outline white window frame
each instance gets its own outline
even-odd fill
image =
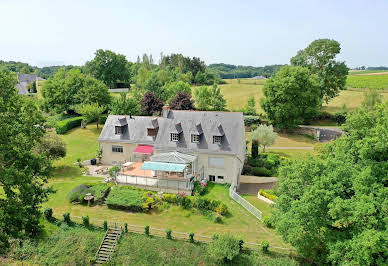
[[[224,137],[220,136],[213,136],[213,144],[221,144],[222,142],[222,138]]]
[[[200,135],[195,134],[191,134],[191,142],[194,143],[199,143],[200,141]]]
[[[123,153],[123,146],[120,146],[112,145],[112,153]]]
[[[224,176],[217,176],[217,179],[224,180]]]
[[[170,141],[177,142],[179,141],[179,133],[170,133]]]
[[[122,135],[123,133],[123,127],[121,126],[115,126],[115,134],[118,135]]]
[[[208,157],[208,167],[211,168],[224,168],[225,166],[225,158],[221,157]]]

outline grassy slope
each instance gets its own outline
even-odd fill
[[[111,222],[125,222],[132,224],[143,226],[148,224],[152,227],[164,229],[169,228],[173,230],[187,233],[192,232],[209,236],[215,233],[233,232],[233,234],[241,236],[245,241],[254,242],[260,241],[265,239],[275,246],[288,246],[272,231],[264,232],[256,219],[235,202],[230,199],[228,195],[228,188],[221,185],[213,186],[205,197],[220,199],[228,205],[231,214],[224,218],[224,224],[216,224],[211,219],[188,210],[183,210],[179,207],[172,207],[161,212],[143,213],[133,213],[122,211],[109,209],[105,206],[97,206],[89,207],[81,205],[72,205],[66,198],[67,194],[77,185],[87,182],[94,182],[103,179],[99,178],[82,176],[80,170],[72,164],[78,157],[82,159],[90,158],[94,155],[97,148],[97,139],[99,132],[94,125],[89,125],[87,129],[73,129],[63,137],[67,144],[68,154],[65,158],[56,163],[58,170],[54,173],[54,177],[50,179],[50,185],[57,190],[56,194],[51,195],[49,201],[43,206],[49,206],[53,208],[55,214],[59,215],[68,211],[73,215],[79,216],[86,215],[93,219],[108,220]]]
[[[271,205],[263,201],[258,199],[257,196],[245,194],[244,194],[241,196],[245,199],[262,212],[263,217],[270,216],[271,214]]]
[[[206,244],[192,244],[183,241],[169,240],[157,237],[146,237],[145,235],[133,234],[130,233],[122,238],[117,252],[114,256],[110,264],[113,265],[220,265],[216,263],[207,255]],[[267,255],[255,251],[253,252],[244,252],[229,265],[298,265],[297,262],[286,257],[277,257],[274,253]]]

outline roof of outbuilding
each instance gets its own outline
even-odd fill
[[[164,151],[177,151],[185,153],[201,152],[208,153],[237,154],[243,138],[244,128],[243,114],[239,112],[221,112],[170,110],[167,118],[158,117],[159,130],[156,137],[147,136],[147,129],[153,125],[152,120],[156,117],[132,116],[131,120],[128,115],[126,116],[128,124],[122,135],[115,135],[114,126],[119,117],[123,116],[110,115],[107,120],[99,138],[100,141],[119,142],[146,144],[153,144],[155,150]],[[200,143],[191,143],[191,134],[195,134],[198,122],[200,123],[201,139]],[[223,132],[223,139],[221,144],[213,144],[213,136]],[[176,142],[170,141],[170,134],[180,130],[180,139]]]

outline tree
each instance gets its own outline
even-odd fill
[[[76,111],[84,117],[84,121],[87,123],[94,121],[96,121],[96,126],[98,129],[99,120],[101,115],[104,111],[104,107],[101,106],[97,103],[92,103],[90,104],[85,104],[77,106]]]
[[[117,81],[125,82],[129,83],[131,78],[131,74],[127,66],[128,60],[127,62],[125,55],[117,54],[109,50],[104,50],[100,49],[95,52],[95,56],[93,60],[86,62],[85,67],[86,71],[96,78],[102,81],[110,88],[115,88]]]
[[[111,105],[110,104],[110,109],[109,113],[113,115],[140,115],[141,111],[140,103],[137,99],[136,97],[127,97],[129,93],[123,92],[121,92],[119,98],[114,98]]]
[[[220,88],[217,87],[217,85],[213,85],[212,87],[202,86],[194,90],[194,96],[196,104],[197,110],[214,111],[221,111],[225,110],[226,104],[226,102],[221,93]]]
[[[297,66],[285,66],[272,78],[269,79],[264,86],[264,98],[261,99],[261,106],[266,113],[269,120],[274,126],[282,129],[285,128],[293,128],[314,118],[318,113],[318,108],[321,104],[319,83],[318,78],[315,74],[311,74],[308,68]]]
[[[191,88],[189,83],[182,81],[175,81],[177,82],[172,82],[165,85],[164,88],[165,98],[164,100],[168,102],[169,102],[175,97],[176,97],[179,92],[182,92],[186,94],[190,94],[191,92]]]
[[[252,96],[250,96],[245,106],[244,105],[242,112],[243,110],[244,115],[256,115],[256,107],[255,98]]]
[[[41,153],[39,154],[44,154],[51,160],[58,160],[56,159],[62,158],[66,156],[66,145],[64,141],[54,132],[49,132],[45,134],[40,143],[37,144],[36,148],[36,152]]]
[[[111,100],[111,98],[107,88],[104,83],[88,75],[83,74],[79,69],[74,68],[68,71],[61,69],[55,74],[53,78],[48,79],[43,85],[42,90],[42,95],[44,99],[44,106],[46,110],[54,111],[58,113],[67,112],[74,109],[76,105],[82,104],[97,103],[105,107],[107,107]]]
[[[362,106],[368,109],[373,109],[375,105],[382,102],[382,96],[378,93],[376,89],[368,89],[368,90],[364,92],[364,99],[362,103]]]
[[[50,161],[44,154],[35,153],[35,147],[41,140],[45,133],[44,120],[42,114],[36,105],[31,99],[17,95],[15,74],[6,72],[0,72],[0,183],[3,193],[0,199],[0,252],[4,253],[9,246],[9,238],[19,239],[36,236],[40,232],[41,228],[39,221],[41,214],[41,203],[47,200],[47,197],[51,190],[46,185],[50,169]]]
[[[297,55],[290,60],[292,65],[308,67],[313,74],[317,74],[319,78],[320,94],[322,99],[327,103],[334,97],[338,96],[340,90],[346,90],[345,86],[348,73],[348,69],[344,62],[339,62],[335,60],[336,56],[340,53],[340,45],[337,41],[328,39],[319,39],[312,42],[308,47],[303,50],[298,51]]]
[[[141,110],[143,115],[151,116],[152,115],[157,112],[159,112],[161,111],[163,106],[163,102],[158,98],[157,98],[153,92],[148,91],[148,92],[145,93],[143,98],[141,101]]]
[[[339,265],[387,265],[388,261],[387,214],[387,203],[388,189],[387,185],[388,159],[387,137],[388,123],[388,105],[379,104],[372,110],[362,108],[349,115],[344,126],[346,134],[335,141],[325,145],[320,151],[318,156],[308,157],[304,160],[295,160],[281,167],[279,171],[279,197],[275,206],[276,214],[276,228],[284,240],[292,244],[301,255],[318,265],[326,264]]]
[[[166,100],[166,93],[163,89],[162,91],[162,84],[160,80],[159,79],[157,72],[153,71],[149,78],[145,81],[144,85],[144,89],[147,91],[153,92],[156,97],[162,100]]]
[[[274,144],[277,136],[277,133],[274,132],[272,124],[268,126],[262,124],[250,134],[250,138],[252,141],[257,141],[263,148],[263,152],[265,152],[265,148]]]
[[[28,84],[27,88],[30,93],[36,93],[37,91],[36,85],[36,81],[31,82],[30,84]]]
[[[176,96],[171,101],[169,104],[170,108],[174,110],[195,110],[194,104],[194,100],[191,99],[191,94],[189,93],[182,92],[178,92]]]
[[[221,235],[215,239],[208,245],[207,250],[210,257],[217,261],[231,261],[240,254],[239,240],[231,235]]]

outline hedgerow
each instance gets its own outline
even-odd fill
[[[57,134],[64,134],[68,131],[73,128],[81,125],[81,121],[83,120],[83,117],[76,117],[67,119],[57,122],[57,123],[55,127]]]

